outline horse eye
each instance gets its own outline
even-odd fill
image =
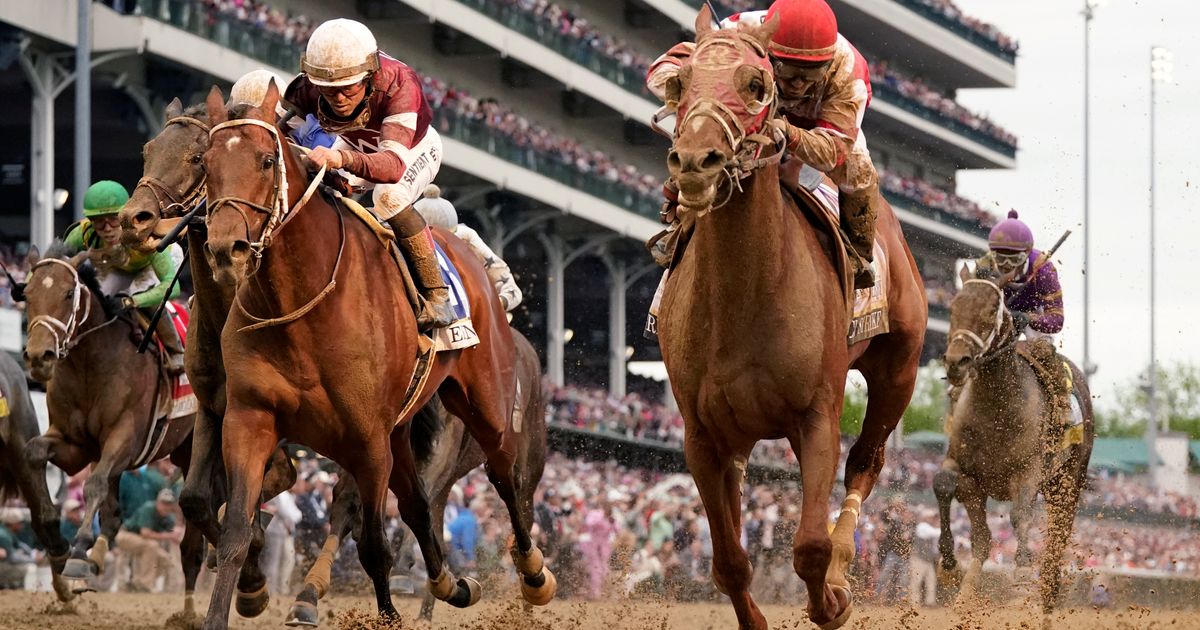
[[[273,168],[275,163],[275,160],[273,156],[268,156],[263,159],[262,166],[263,170],[267,170]]]
[[[195,165],[201,164],[203,160],[203,154],[199,153],[193,154],[190,159],[190,162]]]
[[[761,80],[757,78],[752,78],[748,86],[748,90],[756,97],[756,100],[761,100],[763,93],[763,84]]]

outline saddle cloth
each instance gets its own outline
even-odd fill
[[[173,421],[189,418],[198,411],[198,402],[186,374],[175,376],[168,376],[164,371],[160,377],[160,387],[162,392],[159,397],[155,419],[146,436],[146,441],[134,462],[133,467],[138,467],[156,459],[155,455],[168,435],[170,427]],[[177,332],[182,343],[186,344],[189,315],[183,306],[169,300],[164,307],[163,317],[169,317]],[[156,340],[161,357],[165,352],[160,340]],[[144,334],[151,334],[150,330]]]
[[[851,319],[847,343],[852,345],[889,331],[888,304],[889,264],[884,251],[877,241],[874,246],[874,260],[872,264],[876,281],[872,288],[854,290],[849,306]],[[840,225],[837,187],[827,180],[812,190],[805,189],[818,204],[822,211],[819,218],[822,227],[834,237],[836,242],[834,255],[841,258],[841,270],[847,270],[850,264]],[[660,304],[670,270],[664,272],[653,297],[643,334],[650,340],[657,340],[657,322]],[[797,204],[803,209],[809,207],[802,194],[794,194]],[[843,290],[851,291],[852,282],[843,277]]]
[[[10,413],[9,404],[7,399],[5,396],[3,389],[0,389],[0,418],[7,417]]]

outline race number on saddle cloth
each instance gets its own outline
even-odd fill
[[[463,349],[479,344],[479,339],[470,318],[470,303],[462,280],[458,271],[440,245],[434,240],[434,246],[443,279],[449,290],[450,304],[456,319],[448,327],[434,329],[434,340],[438,351]]]

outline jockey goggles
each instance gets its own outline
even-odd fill
[[[1029,252],[1024,251],[1007,253],[1003,253],[999,251],[993,251],[992,255],[998,268],[1002,270],[1008,270],[1020,268],[1028,261]]]
[[[789,63],[773,58],[772,63],[775,76],[778,81],[786,83],[794,83],[798,82],[809,83],[814,83],[820,80],[829,68],[830,62],[826,62],[814,65],[802,65]]]

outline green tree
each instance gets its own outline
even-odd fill
[[[1192,363],[1177,363],[1158,367],[1157,403],[1159,416],[1167,418],[1170,430],[1186,433],[1190,439],[1200,439],[1200,365]],[[1097,434],[1106,437],[1135,437],[1143,434],[1149,414],[1149,391],[1146,372],[1117,387],[1113,407],[1097,413]]]
[[[944,370],[940,362],[935,360],[918,369],[916,385],[912,399],[903,416],[903,430],[905,434],[920,431],[928,431],[943,432],[944,421],[947,403],[946,384],[944,377]],[[847,384],[841,422],[841,429],[844,434],[855,435],[861,433],[867,402],[867,389],[860,380],[853,380]]]

